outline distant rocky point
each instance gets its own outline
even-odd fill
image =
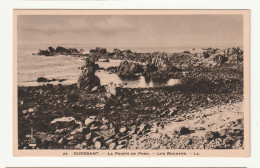
[[[52,78],[54,79],[48,79],[44,77],[38,77],[37,80],[37,82],[56,82],[54,81],[62,82],[67,80],[65,79],[58,79]]]
[[[69,48],[59,47],[61,46],[56,47],[56,49],[50,46],[51,47],[47,47],[49,48],[44,50],[39,49],[39,53],[38,51],[37,55],[51,56],[60,55],[79,55],[83,53],[84,51],[82,48],[80,51],[75,48]]]

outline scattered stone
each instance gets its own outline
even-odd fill
[[[223,130],[219,131],[219,137],[224,138],[229,134],[230,130],[228,129],[221,129]]]
[[[192,140],[190,139],[189,139],[184,142],[184,146],[187,147],[187,146],[192,144]]]
[[[127,130],[128,129],[124,126],[120,128],[119,132],[121,133],[125,133]]]
[[[217,132],[209,131],[211,132],[207,132],[205,135],[205,139],[209,141],[215,139],[219,137],[219,133]]]
[[[36,112],[36,108],[29,108],[28,111],[29,113],[33,113]]]
[[[75,137],[71,136],[66,139],[69,141],[70,141],[74,139],[74,138]]]
[[[134,127],[133,125],[128,133],[128,135],[132,135],[136,133],[137,127],[136,129],[136,125],[134,125]]]
[[[98,90],[98,86],[96,86],[92,88],[91,91],[92,92],[96,92]]]
[[[190,133],[190,129],[186,127],[181,127],[178,132],[181,136],[182,135],[189,134]]]
[[[77,145],[73,147],[76,149],[82,149],[83,147],[83,145],[81,144],[77,144]]]
[[[106,125],[103,125],[99,128],[102,130],[106,130],[110,128]]]
[[[150,136],[150,138],[155,139],[159,139],[163,136],[161,134],[157,133],[152,133]]]
[[[147,129],[147,124],[143,123],[142,123],[139,128],[140,133],[141,132],[145,131],[146,127]]]
[[[24,114],[28,113],[28,110],[22,110],[23,115]]]
[[[92,126],[88,128],[92,131],[95,130],[99,129],[98,128],[97,126],[91,125]]]
[[[96,106],[98,108],[104,108],[105,106],[105,104],[98,103]]]
[[[195,129],[196,131],[200,131],[207,130],[203,127],[196,127]]]
[[[82,127],[76,129],[69,134],[73,135],[77,135],[76,134],[82,133],[84,128]]]
[[[38,79],[37,77],[37,82],[47,82],[49,80],[47,78],[43,77],[39,77]]]
[[[116,145],[116,143],[114,142],[110,144],[109,143],[109,148],[110,150],[115,149]]]
[[[152,133],[157,133],[158,131],[158,127],[154,125],[153,126],[150,130]]]
[[[85,126],[88,126],[94,122],[96,118],[96,116],[91,116],[85,120]]]
[[[63,142],[64,138],[62,138],[57,142],[60,144]]]
[[[83,147],[87,146],[87,144],[88,143],[84,142],[81,144]]]
[[[68,122],[75,121],[75,118],[73,117],[63,117],[61,118],[57,118],[52,121],[51,120],[51,124],[54,124],[58,122]]]
[[[112,137],[113,135],[114,137],[116,133],[115,128],[111,128],[107,130],[103,130],[99,131],[99,133],[98,134],[106,140]]]
[[[37,132],[34,136],[37,138],[43,140],[41,141],[46,141],[50,142],[55,140],[55,135],[54,135],[47,133],[41,132]]]
[[[108,124],[109,122],[109,120],[104,117],[102,119],[102,123],[104,124]]]
[[[119,150],[125,147],[125,145],[120,145],[116,146],[116,149]]]
[[[234,145],[235,150],[236,149],[240,149],[242,147],[243,143],[241,140],[237,140]]]
[[[90,139],[92,135],[92,133],[88,133],[85,137],[86,140],[90,140]]]
[[[177,108],[176,107],[173,107],[169,108],[169,114],[167,115],[171,116],[176,112]]]
[[[98,141],[96,141],[94,145],[96,149],[100,149],[101,147],[101,143]]]

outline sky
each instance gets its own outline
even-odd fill
[[[19,15],[17,27],[18,35],[18,44],[81,44],[103,46],[126,46],[130,45],[141,46],[157,46],[180,47],[195,47],[242,46],[243,42],[243,19],[242,15],[151,15],[130,15],[132,16],[126,15],[121,16],[115,15],[107,15],[103,16],[99,15],[94,16],[70,15]]]

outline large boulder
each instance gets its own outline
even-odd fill
[[[119,76],[123,78],[132,78],[136,77],[137,72],[138,73],[142,73],[144,70],[142,66],[142,65],[139,64],[134,62],[125,60],[126,61],[122,61],[119,66],[118,69]]]
[[[155,68],[156,66],[158,70],[162,70],[167,68],[167,62],[168,60],[166,58],[162,57],[155,57],[157,58],[152,58],[151,63],[151,65],[155,66]]]
[[[203,52],[203,57],[206,59],[210,57],[210,53],[206,51]]]
[[[86,91],[90,91],[94,88],[100,86],[100,80],[97,76],[93,75],[90,76],[83,74],[79,76],[78,83],[78,88],[82,89]]]
[[[100,80],[95,74],[95,72],[98,67],[98,65],[88,59],[87,58],[85,64],[81,69],[82,72],[78,79],[78,85],[77,83],[78,88],[89,92],[94,88],[96,87],[96,88],[100,87]]]

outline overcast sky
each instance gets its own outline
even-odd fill
[[[243,40],[243,19],[242,15],[174,15],[168,16],[164,15],[150,16],[67,16],[43,16],[35,15],[33,16],[18,16],[18,43],[31,44],[31,43],[44,44],[80,44],[104,46],[108,45],[123,46],[131,45],[146,46],[173,46],[177,47],[190,46],[194,47],[223,46],[242,46]]]

